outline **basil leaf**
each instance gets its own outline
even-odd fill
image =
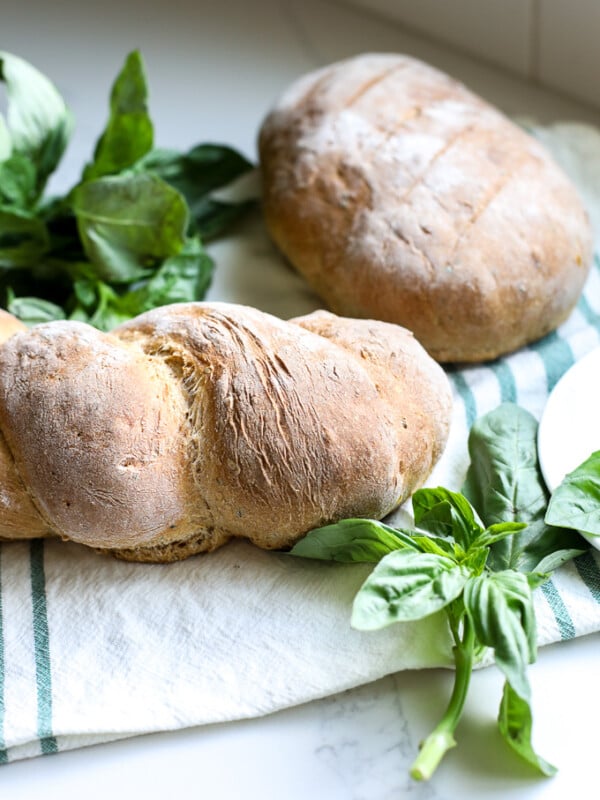
[[[412,540],[416,549],[422,552],[434,553],[456,560],[456,548],[450,539],[431,535],[421,534],[417,532],[412,534]]]
[[[187,204],[179,193],[155,175],[126,173],[122,175],[106,177],[80,184],[75,190],[73,196],[73,210],[76,215],[79,233],[86,255],[94,265],[99,279],[107,282],[126,283],[147,276],[165,259],[178,254],[184,246],[188,216]]]
[[[352,626],[361,630],[374,630],[396,622],[421,619],[443,608],[460,595],[469,577],[469,570],[448,558],[434,554],[417,552],[410,549],[401,549],[390,553],[382,559],[360,589],[353,602]]]
[[[65,311],[59,306],[44,299],[35,297],[18,297],[10,300],[7,305],[7,310],[18,318],[27,325],[32,325],[57,320],[65,319]]]
[[[488,566],[493,570],[516,569],[523,571],[536,571],[549,556],[561,563],[583,552],[587,547],[582,539],[574,534],[547,525],[544,520],[549,497],[539,466],[537,454],[537,421],[529,412],[515,404],[505,403],[477,420],[471,428],[468,444],[471,461],[462,491],[477,510],[486,526],[512,521],[527,523],[526,528],[498,541],[492,546]]]
[[[460,562],[469,568],[472,575],[480,575],[485,569],[489,555],[489,548],[485,546],[471,546],[465,558]]]
[[[10,157],[12,150],[12,143],[10,133],[3,117],[0,114],[0,161],[4,161]]]
[[[529,699],[530,689],[526,673],[527,664],[533,662],[536,656],[536,622],[531,589],[525,574],[512,570],[508,570],[472,577],[466,584],[464,590],[464,604],[479,642],[494,649],[496,663],[519,696],[524,699]]]
[[[81,279],[74,282],[74,290],[75,304],[68,319],[85,322],[107,332],[136,314],[128,306],[126,294],[122,297],[108,284],[101,281]]]
[[[490,546],[496,543],[525,529],[527,523],[509,522],[497,523],[490,526],[481,534],[477,541],[480,545]]]
[[[204,296],[209,287],[212,278],[214,263],[212,259],[204,249],[198,237],[189,237],[180,252],[166,259],[162,265],[139,291],[142,300],[143,310],[149,310],[155,307],[180,302],[187,302],[199,300]]]
[[[432,533],[447,537],[452,537],[466,551],[470,545],[484,530],[474,509],[463,495],[439,487],[433,489],[427,488],[418,490],[414,493],[412,501],[415,524],[419,527]]]
[[[179,254],[166,260],[150,279],[139,282],[135,289],[127,290],[120,293],[104,282],[84,277],[77,280],[74,285],[76,304],[69,318],[87,322],[102,330],[108,331],[130,318],[158,306],[181,302],[190,302],[200,299],[204,294],[211,278],[213,267],[213,261],[203,249],[198,239],[193,238],[188,240]]]
[[[229,147],[216,144],[207,143],[197,145],[184,153],[166,149],[155,149],[140,161],[136,168],[142,171],[149,171],[158,175],[184,195],[193,213],[197,201],[202,202],[207,194],[230,183],[253,168],[253,164],[237,151]]]
[[[96,145],[93,161],[85,168],[83,175],[84,181],[119,173],[131,167],[140,159],[151,150],[153,143],[153,126],[148,111],[147,103],[148,95],[143,62],[139,51],[133,51],[128,55],[124,65],[113,85],[110,97],[110,113],[108,122]]]
[[[195,225],[195,230],[205,239],[214,237],[220,233],[253,203],[246,200],[237,203],[224,201],[209,197],[210,193],[225,186],[252,169],[253,165],[238,152],[229,147],[213,144],[202,144],[194,147],[185,154],[170,150],[158,149],[151,152],[136,165],[136,171],[148,171],[157,175],[179,191],[185,198]]]
[[[595,451],[581,464],[567,475],[552,494],[545,519],[548,523],[556,526],[573,528],[591,535],[600,535],[600,451]]]
[[[540,558],[535,565],[534,572],[539,573],[550,573],[562,566],[562,565],[584,553],[588,549],[583,542],[582,548],[561,549],[557,549]],[[575,536],[574,531],[569,531],[568,534]],[[577,543],[582,540],[577,536]],[[533,572],[526,574],[534,574]],[[556,528],[551,529],[556,531]]]
[[[16,153],[0,163],[0,200],[4,206],[13,206],[17,209],[28,209],[35,203],[37,196],[37,176],[35,167],[31,159],[26,156]]]
[[[557,773],[557,768],[542,758],[534,751],[531,740],[532,728],[532,712],[528,701],[524,699],[512,689],[510,683],[506,680],[501,702],[498,719],[498,725],[502,736],[514,751],[522,758],[545,776],[551,776]]]
[[[312,530],[289,551],[291,555],[315,559],[328,560],[349,563],[357,562],[376,563],[389,553],[404,547],[415,548],[411,537],[376,520],[351,518]]]
[[[72,124],[71,116],[62,98],[52,83],[36,69],[24,60],[8,53],[0,51],[0,80],[5,81],[8,104],[8,130],[10,137],[11,151],[13,155],[19,154],[29,158],[36,171],[36,198],[40,195],[50,174],[54,171],[62,156],[70,136]],[[7,127],[3,126],[5,140]]]
[[[49,247],[49,239],[47,229],[43,221],[29,212],[9,207],[0,207],[0,266],[5,268],[28,267],[37,263]]]
[[[193,209],[195,229],[204,241],[214,239],[246,213],[251,208],[255,205],[256,201],[252,200],[246,200],[238,202],[226,202],[207,197],[194,203]]]
[[[549,579],[551,570],[544,572],[539,572],[523,573],[525,574],[530,587],[533,590],[537,588],[543,584]]]

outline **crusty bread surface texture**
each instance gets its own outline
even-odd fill
[[[339,318],[325,310],[286,322],[252,308],[226,303],[193,303],[159,307],[106,334],[80,322],[49,322],[12,335],[0,347],[0,479],[2,486],[0,537],[12,539],[54,535],[130,560],[164,562],[215,549],[233,537],[245,537],[262,548],[288,548],[309,529],[347,517],[381,518],[405,500],[426,479],[446,444],[451,412],[451,393],[446,375],[407,330],[387,323]]]
[[[300,78],[283,95],[265,119],[258,135],[266,224],[275,243],[334,313],[398,323],[412,330],[433,357],[442,362],[473,362],[492,359],[542,337],[566,319],[581,293],[591,261],[592,238],[588,218],[574,187],[541,145],[492,106],[443,73],[413,58],[392,54],[364,54],[326,67]]]

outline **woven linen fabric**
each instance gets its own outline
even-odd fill
[[[85,548],[55,540],[5,543],[0,547],[0,763],[149,732],[261,715],[362,684],[399,670],[451,665],[451,649],[443,615],[367,633],[353,630],[349,625],[351,602],[370,567],[312,562],[258,549],[238,540],[211,554],[170,565],[131,564],[100,556]],[[447,450],[427,484],[460,489],[468,463],[467,436],[471,422],[503,401],[517,402],[539,418],[551,390],[565,371],[600,342],[600,134],[588,127],[566,124],[533,131],[553,152],[578,185],[596,230],[596,256],[584,293],[576,310],[560,329],[539,342],[494,363],[449,371],[454,393],[453,425]],[[268,243],[258,215],[232,243],[220,245],[213,297],[253,304],[285,317],[310,310],[316,303],[299,277],[286,267]],[[593,550],[561,568],[535,595],[539,645],[600,631],[600,552]],[[237,280],[230,280],[228,269],[244,263]]]

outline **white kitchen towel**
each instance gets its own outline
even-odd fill
[[[362,684],[399,670],[450,665],[450,644],[442,615],[365,634],[351,629],[349,622],[352,599],[370,569],[365,566],[313,562],[257,549],[244,542],[234,542],[212,554],[169,565],[145,565],[120,562],[72,544],[49,540],[2,544],[0,556],[0,763],[138,734],[260,715]],[[597,254],[585,292],[575,312],[559,331],[532,346],[492,364],[449,371],[454,393],[453,426],[448,448],[428,483],[459,489],[467,466],[467,432],[474,419],[504,401],[518,402],[539,418],[551,389],[568,367],[600,342],[600,258]],[[309,311],[319,305],[299,277],[288,268],[269,243],[258,214],[233,239],[214,248],[219,265],[210,297],[252,304],[284,317]],[[536,594],[539,645],[600,631],[600,553],[594,550],[562,568]],[[597,234],[596,251],[600,254],[600,133],[574,124],[534,131],[554,153],[579,186],[593,220]]]

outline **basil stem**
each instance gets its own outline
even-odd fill
[[[453,623],[453,615],[450,609],[447,611],[456,644],[453,649],[455,665],[455,678],[452,694],[445,713],[438,724],[422,743],[419,752],[410,770],[411,777],[416,780],[429,780],[435,771],[447,751],[456,745],[454,734],[462,713],[466,699],[471,677],[474,659],[475,641],[474,629],[468,615],[462,614],[462,637],[458,631],[458,626]]]

